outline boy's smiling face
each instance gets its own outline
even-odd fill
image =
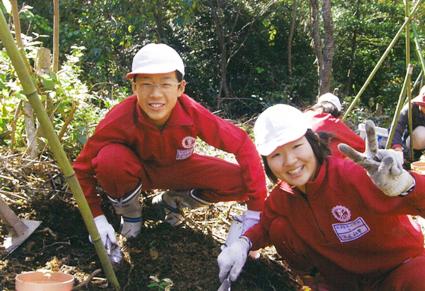
[[[168,72],[170,73],[150,74],[141,74],[137,75],[133,83],[133,91],[137,96],[138,104],[143,111],[157,127],[163,127],[168,120],[177,101],[177,99],[184,91],[186,84],[184,80],[179,83],[176,77],[176,72]]]

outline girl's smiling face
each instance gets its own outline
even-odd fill
[[[314,178],[317,171],[318,163],[311,146],[306,137],[302,136],[301,138],[278,147],[269,155],[266,158],[268,165],[275,176],[281,180],[286,182],[290,185],[297,187],[301,191],[305,192],[305,184]]]

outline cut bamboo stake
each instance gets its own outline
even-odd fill
[[[22,56],[19,51],[13,39],[2,11],[0,9],[0,38],[10,58],[22,85],[25,96],[26,95],[34,110],[47,139],[52,152],[63,173],[77,203],[81,214],[90,235],[106,276],[109,281],[115,290],[120,290],[119,284],[98,232],[94,222],[93,217],[84,195],[70,163],[56,134],[49,118],[43,107],[34,84],[28,71]]]
[[[387,141],[386,145],[386,149],[392,148],[391,147],[393,138],[395,131],[396,126],[398,122],[400,112],[403,106],[405,97],[404,99],[406,89],[406,85],[408,78],[408,76],[412,74],[413,68],[409,63],[408,67],[402,88],[402,89],[399,96],[398,105],[397,103],[396,111],[394,115],[393,120],[391,124],[390,131]]]
[[[377,71],[380,67],[387,56],[399,38],[407,24],[412,20],[414,14],[416,13],[420,3],[421,3],[421,0],[418,0],[412,10],[408,18],[406,18],[403,24],[400,28],[387,48],[384,53],[379,60],[363,85],[346,111],[342,119],[345,120],[347,117],[351,112],[355,105],[359,100],[361,96],[373,78]]]

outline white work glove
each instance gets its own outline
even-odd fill
[[[258,223],[260,219],[260,216],[261,212],[259,211],[248,210],[243,214],[242,218],[243,228],[242,233],[244,233],[254,225]]]
[[[247,210],[243,215],[239,216],[235,216],[233,217],[233,221],[230,227],[224,244],[223,247],[225,247],[229,246],[246,232],[251,227],[259,222],[261,212],[257,211]]]
[[[250,241],[246,236],[242,236],[228,247],[224,248],[221,252],[217,259],[218,264],[219,268],[219,279],[221,283],[228,278],[232,281],[235,281],[239,275],[246,261],[248,253],[252,245]]]
[[[367,172],[372,181],[382,192],[391,197],[405,195],[415,186],[415,181],[408,171],[403,169],[403,157],[398,151],[392,150],[378,150],[374,123],[369,120],[365,122],[366,134],[366,150],[363,154],[358,152],[346,144],[339,144],[338,146],[339,150],[349,158],[366,169]]]
[[[122,254],[117,242],[115,231],[111,224],[109,223],[104,215],[100,215],[96,217],[95,216],[94,221],[96,226],[103,244],[110,259],[112,263],[116,263],[116,264],[120,263],[122,258]],[[90,241],[92,242],[90,235],[89,237]]]

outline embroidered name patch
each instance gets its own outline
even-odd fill
[[[191,156],[194,151],[194,148],[191,148],[187,149],[177,149],[176,160],[181,160],[186,159]]]
[[[370,229],[368,225],[367,225],[362,217],[358,217],[358,218],[352,221],[347,222],[343,223],[338,223],[332,224],[333,229],[336,234],[341,243],[352,241],[358,239],[370,231]]]

